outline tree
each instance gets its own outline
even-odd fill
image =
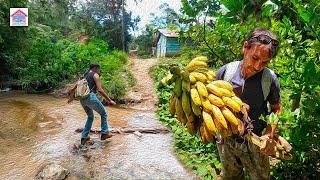
[[[48,1],[44,0],[30,0],[28,4],[28,6],[30,10],[30,17],[32,18],[32,22],[34,22],[52,27],[53,29],[57,29],[65,34],[67,34],[70,30],[70,19],[69,21],[70,16],[74,13],[76,4],[76,0],[52,0]]]
[[[180,16],[178,14],[174,9],[170,8],[169,4],[165,3],[164,3],[160,5],[158,9],[159,9],[161,13],[159,16],[153,13],[149,14],[152,16],[152,20],[149,22],[148,27],[150,29],[152,29],[167,28],[169,25],[174,24],[178,26],[179,26],[179,20]]]
[[[132,19],[132,13],[126,11],[122,15],[122,0],[112,0],[108,1],[100,0],[92,0],[94,1],[89,1],[80,5],[80,8],[71,19],[74,23],[74,26],[79,29],[83,32],[91,36],[98,37],[103,39],[108,40],[110,47],[113,48],[122,49],[122,36],[121,32],[122,28],[122,18],[124,18],[124,24],[125,46],[126,50],[131,39],[130,30],[134,30],[139,20],[139,18]]]
[[[198,18],[203,15],[204,12],[206,12],[211,16],[215,14],[217,10],[221,9],[220,8],[220,4],[219,1],[215,0],[181,0],[182,4],[182,12],[190,18],[195,21],[198,22],[199,19]]]

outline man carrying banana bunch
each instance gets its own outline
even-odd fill
[[[266,137],[272,139],[274,131],[270,130],[266,123],[259,119],[260,115],[268,115],[268,103],[272,112],[279,114],[281,112],[280,93],[280,87],[277,77],[273,71],[267,68],[267,66],[276,53],[279,42],[276,37],[271,31],[260,28],[255,28],[250,34],[243,44],[242,50],[243,56],[242,60],[229,63],[220,68],[217,73],[217,80],[224,80],[229,82],[233,85],[233,90],[236,94],[246,104],[243,109],[244,114],[250,118],[253,126],[252,132],[259,136]],[[267,146],[261,149],[250,142],[246,141],[241,137],[237,135],[221,139],[217,144],[218,149],[222,165],[222,179],[244,179],[246,173],[252,179],[270,179],[269,151]]]

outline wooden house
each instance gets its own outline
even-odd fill
[[[157,57],[165,57],[172,56],[180,54],[180,48],[181,46],[178,40],[179,36],[180,35],[176,32],[172,30],[164,29],[160,29],[157,31],[156,40],[156,46],[157,48],[156,53]]]

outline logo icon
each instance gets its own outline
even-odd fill
[[[28,26],[28,8],[10,8],[10,26]]]

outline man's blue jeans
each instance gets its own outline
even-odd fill
[[[107,119],[107,115],[104,107],[97,97],[95,93],[91,92],[87,98],[80,100],[80,102],[88,117],[84,128],[81,134],[81,138],[87,137],[91,129],[94,118],[93,110],[100,114],[101,118],[101,134],[107,134],[109,133],[109,129]]]

